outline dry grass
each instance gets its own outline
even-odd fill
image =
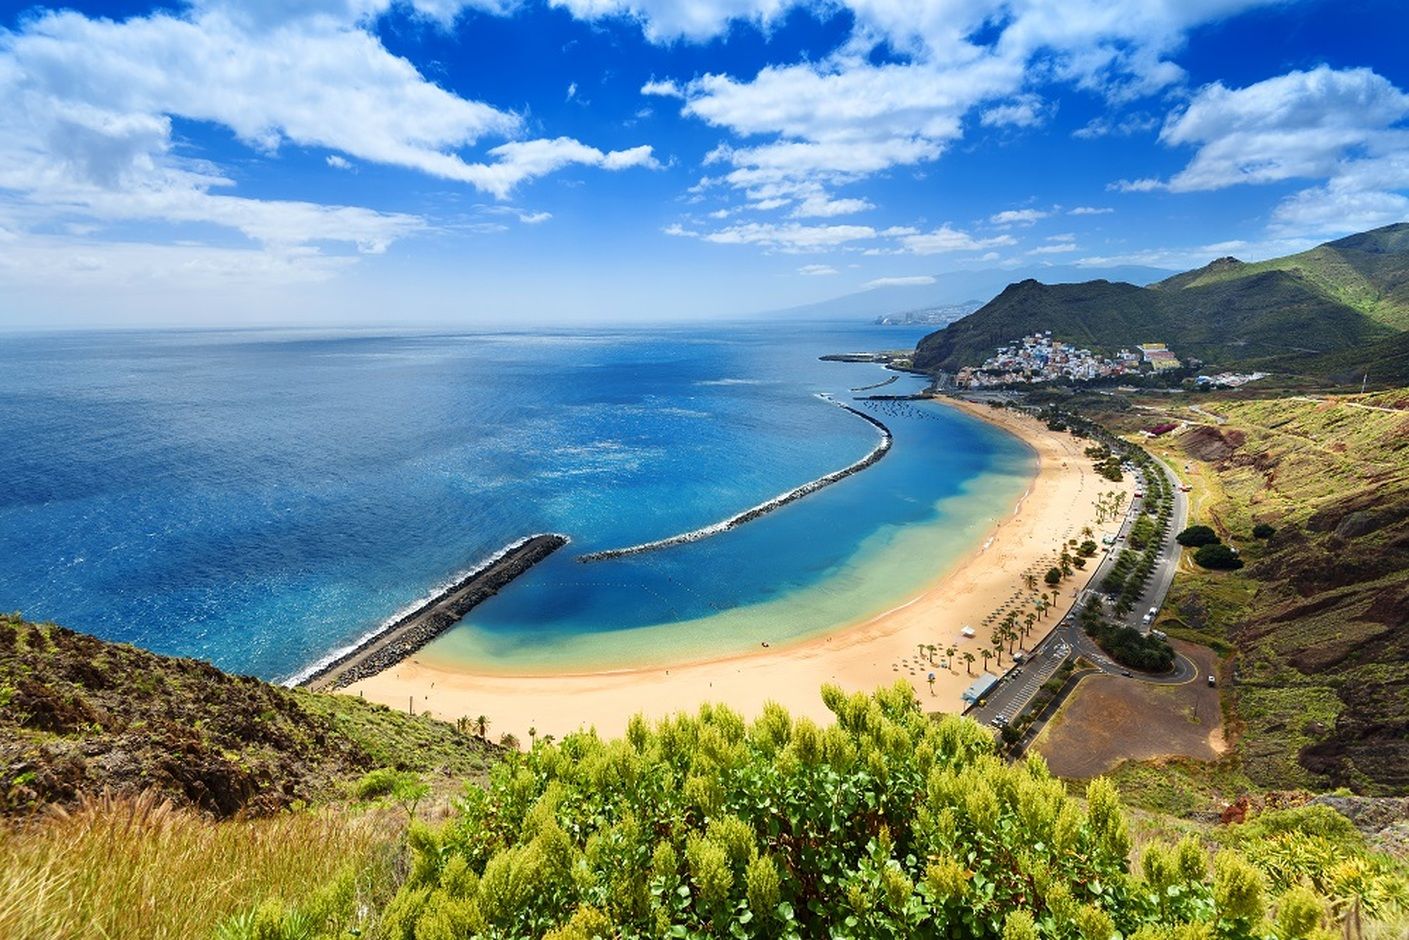
[[[96,798],[71,811],[54,813],[37,823],[0,831],[0,936],[13,940],[76,938],[209,938],[221,921],[271,898],[299,906],[341,880],[340,894],[354,903],[389,889],[402,827],[391,816],[338,810],[292,813],[250,821],[216,822],[147,796],[134,799]]]

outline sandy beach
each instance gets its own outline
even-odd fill
[[[1037,452],[1037,470],[1028,490],[974,550],[943,571],[920,593],[889,610],[860,622],[845,624],[796,644],[675,666],[584,674],[498,676],[434,667],[413,657],[386,671],[348,686],[346,691],[390,706],[447,719],[487,715],[494,737],[507,732],[527,743],[529,729],[558,736],[589,725],[608,737],[619,735],[635,712],[655,718],[718,700],[752,717],[770,700],[818,720],[828,719],[818,688],[829,681],[849,690],[870,690],[903,677],[913,683],[922,701],[934,711],[963,711],[962,692],[984,668],[980,657],[969,674],[962,656],[992,646],[985,620],[1000,610],[1030,611],[1036,594],[1024,585],[1025,572],[1039,576],[1038,591],[1049,590],[1040,580],[1066,539],[1077,538],[1088,525],[1100,536],[1118,527],[1114,520],[1098,527],[1094,503],[1099,492],[1133,489],[1129,481],[1117,485],[1098,476],[1082,452],[1085,441],[1050,431],[1036,419],[1007,410],[950,401],[976,417],[997,424],[1026,441]],[[1059,599],[1024,642],[1031,647],[1059,620],[1096,566],[1092,562],[1061,584]],[[940,647],[933,666],[918,648],[922,643]],[[951,645],[959,649],[952,668],[944,668],[944,650]],[[961,636],[965,625],[975,628],[975,638]],[[926,677],[937,676],[932,690]]]

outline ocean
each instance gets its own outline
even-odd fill
[[[891,327],[787,324],[521,332],[129,331],[0,335],[6,371],[0,390],[0,607],[160,652],[203,658],[231,671],[284,680],[358,638],[517,538],[558,531],[572,542],[487,602],[421,654],[422,658],[514,675],[614,668],[731,653],[812,635],[899,604],[977,544],[999,516],[1010,512],[1031,478],[1035,460],[1025,444],[982,422],[935,403],[854,401],[862,395],[916,392],[922,380],[907,375],[881,388],[853,392],[892,376],[878,365],[818,361],[820,354],[911,346],[924,331]],[[890,426],[895,444],[883,460],[853,476],[729,532],[655,552],[584,564],[580,554],[645,542],[706,526],[864,457],[878,442],[878,429],[822,399],[824,394],[863,410]]]

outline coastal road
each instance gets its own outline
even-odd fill
[[[1153,675],[1132,671],[1112,661],[1082,629],[1074,613],[1069,613],[1045,639],[1021,663],[1008,670],[985,698],[984,704],[967,712],[968,716],[990,726],[999,715],[1009,722],[1027,707],[1044,683],[1072,656],[1082,656],[1102,672],[1157,684],[1178,685],[1198,677],[1198,666],[1181,654],[1177,654],[1174,668],[1169,674]],[[1188,500],[1168,467],[1155,457],[1154,465],[1168,480],[1173,496],[1173,507],[1169,529],[1162,542],[1159,557],[1146,588],[1132,610],[1121,622],[1147,633],[1151,627],[1140,622],[1151,607],[1162,607],[1177,569],[1182,549],[1174,537],[1187,526]],[[1129,506],[1116,536],[1116,541],[1105,554],[1087,584],[1098,586],[1124,546],[1130,528],[1143,510],[1144,499],[1135,499]],[[1089,587],[1078,599],[1075,610],[1096,587]],[[1141,472],[1136,471],[1141,493],[1147,489]]]

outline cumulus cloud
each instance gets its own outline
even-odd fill
[[[953,228],[947,224],[926,233],[916,233],[903,235],[899,238],[899,242],[905,252],[921,255],[928,255],[955,252],[982,251],[990,248],[1016,245],[1016,240],[1007,234],[988,238],[977,238],[966,232]]]
[[[1078,206],[1069,210],[1068,214],[1075,216],[1088,216],[1108,214],[1113,213],[1115,209],[1108,207]]]
[[[233,3],[203,0],[184,10],[112,21],[67,11],[36,14],[0,37],[0,213],[28,233],[63,225],[83,238],[114,222],[203,223],[237,230],[278,261],[252,261],[242,269],[252,272],[296,265],[325,275],[333,266],[313,263],[320,244],[342,243],[364,253],[380,253],[399,238],[435,227],[425,219],[409,214],[293,200],[262,200],[234,194],[235,182],[222,168],[193,155],[190,144],[173,133],[175,119],[222,126],[258,155],[272,155],[287,144],[331,150],[325,162],[334,169],[354,169],[354,159],[404,168],[475,186],[504,199],[516,185],[573,164],[616,170],[657,165],[648,146],[606,152],[571,139],[511,140],[489,150],[484,160],[467,160],[462,152],[489,138],[519,138],[525,126],[520,115],[459,96],[424,78],[410,62],[387,51],[369,25],[391,6],[391,0]],[[503,13],[508,3],[413,0],[403,9],[448,24],[466,5]],[[130,250],[108,252],[109,259],[138,258]]]
[[[809,264],[801,266],[797,270],[798,274],[806,276],[827,276],[834,275],[838,273],[837,269],[830,265],[824,264]]]
[[[1341,160],[1351,151],[1390,152],[1404,147],[1406,133],[1390,129],[1409,115],[1409,96],[1368,68],[1337,71],[1325,66],[1308,71],[1296,71],[1235,90],[1216,82],[1201,89],[1184,110],[1170,117],[1160,135],[1160,141],[1172,146],[1194,145],[1198,149],[1189,164],[1169,180],[1169,189],[1176,192],[1218,189],[1239,184],[1272,182],[1294,178],[1325,178],[1335,173]]]
[[[872,226],[844,225],[807,225],[796,223],[772,223],[750,222],[738,224],[714,231],[702,233],[689,232],[679,228],[667,230],[668,234],[691,235],[716,244],[753,245],[786,253],[799,253],[820,251],[835,248],[852,242],[874,239],[878,233]]]
[[[962,136],[975,113],[978,127],[1030,127],[1042,123],[1055,105],[1031,91],[1035,83],[1063,83],[1101,94],[1117,108],[1140,96],[1156,94],[1183,80],[1183,71],[1168,58],[1191,28],[1272,0],[1209,0],[1193,4],[1136,0],[1074,0],[1057,6],[1045,0],[968,0],[946,4],[867,0],[840,0],[826,5],[813,0],[551,0],[582,18],[624,17],[638,22],[652,41],[696,40],[725,34],[733,23],[744,22],[766,27],[794,6],[826,16],[840,6],[852,15],[851,35],[832,54],[804,62],[768,65],[752,76],[708,73],[686,80],[652,79],[641,92],[681,99],[681,111],[729,134],[712,159],[731,168],[709,182],[742,190],[750,201],[777,207],[782,200],[807,204],[809,187],[834,188],[899,168],[913,168],[936,160]],[[905,57],[879,60],[871,54],[883,46]]]
[[[992,215],[989,220],[993,224],[1001,226],[1020,225],[1031,225],[1040,220],[1048,217],[1050,213],[1042,210],[1032,209],[1023,209],[1021,210],[1006,210]]]
[[[1168,146],[1196,148],[1188,164],[1167,180],[1148,178],[1115,181],[1108,188],[1126,193],[1164,189],[1175,193],[1217,190],[1237,185],[1273,183],[1296,179],[1325,181],[1287,197],[1274,211],[1270,226],[1273,235],[1341,234],[1404,219],[1409,212],[1409,200],[1402,191],[1409,187],[1409,95],[1369,68],[1337,70],[1324,66],[1292,72],[1234,90],[1217,81],[1200,89],[1185,106],[1168,116],[1159,139]]]

